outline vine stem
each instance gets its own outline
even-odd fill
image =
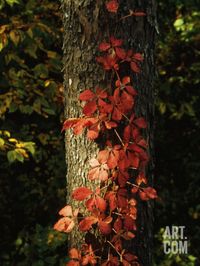
[[[107,240],[107,241],[110,245],[116,252],[120,257],[120,262],[122,258],[122,255],[117,251],[115,247],[111,242]]]
[[[128,181],[126,183],[133,186],[138,188],[141,189],[141,187],[137,185],[133,184]]]
[[[124,145],[124,144],[121,138],[116,129],[114,129],[115,134],[116,134],[120,141],[122,145],[123,147]]]

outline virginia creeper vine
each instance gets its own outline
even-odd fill
[[[101,139],[105,145],[104,149],[100,150],[96,158],[92,158],[89,163],[91,168],[88,173],[88,179],[92,182],[98,180],[99,184],[94,191],[88,187],[79,187],[74,190],[72,194],[72,198],[77,201],[84,201],[88,215],[84,217],[80,216],[82,210],[78,209],[73,210],[71,205],[67,205],[58,213],[62,216],[54,226],[56,230],[68,233],[76,226],[83,232],[88,232],[95,236],[97,232],[103,236],[98,239],[98,248],[94,247],[93,243],[83,243],[80,250],[74,247],[69,251],[70,260],[66,265],[70,266],[87,265],[117,265],[132,265],[136,266],[140,265],[137,257],[125,248],[126,241],[132,240],[135,236],[137,229],[136,223],[137,215],[137,201],[142,200],[146,201],[158,197],[155,189],[149,186],[145,171],[146,166],[149,160],[148,149],[148,144],[140,132],[147,127],[147,123],[143,117],[137,117],[134,111],[135,100],[137,92],[133,85],[132,77],[121,75],[123,67],[128,65],[130,70],[135,73],[140,73],[140,65],[143,60],[142,54],[136,53],[132,50],[125,50],[123,47],[124,40],[111,36],[109,40],[101,42],[98,48],[101,54],[95,60],[101,65],[105,71],[109,71],[113,73],[106,89],[97,87],[93,90],[87,89],[79,95],[79,100],[84,102],[83,112],[83,116],[79,118],[70,118],[65,121],[63,126],[63,130],[72,129],[75,135],[80,135],[86,128],[87,134],[87,138],[91,140]],[[117,13],[119,4],[117,0],[107,1],[105,5],[108,12]],[[127,19],[131,16],[145,16],[144,12],[135,12],[131,11],[121,19]]]

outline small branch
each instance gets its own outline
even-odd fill
[[[120,257],[120,262],[122,257],[121,255],[116,249],[114,245],[109,241],[107,241],[111,246],[117,253]]]
[[[116,129],[114,129],[114,131],[119,139],[122,145],[123,147],[124,145],[124,144],[121,138]]]

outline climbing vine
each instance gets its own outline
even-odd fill
[[[96,239],[96,235],[100,235],[96,243],[86,241],[82,245],[80,249],[73,247],[69,252],[70,261],[66,264],[69,266],[88,265],[100,265],[104,266],[109,265],[140,265],[137,256],[129,251],[126,247],[126,242],[134,239],[137,229],[136,221],[137,217],[137,204],[138,200],[146,201],[158,197],[155,189],[149,186],[145,171],[147,165],[149,160],[148,147],[148,142],[143,136],[142,132],[147,126],[145,119],[137,116],[134,110],[137,91],[134,87],[132,77],[124,75],[123,69],[127,68],[134,73],[140,73],[143,59],[142,54],[124,48],[124,40],[111,36],[108,40],[104,40],[99,44],[98,48],[100,56],[96,57],[96,61],[100,64],[105,71],[111,73],[109,82],[105,88],[97,87],[93,89],[87,89],[79,95],[79,100],[83,102],[82,117],[76,118],[70,118],[65,121],[62,130],[73,129],[74,135],[80,135],[85,129],[87,133],[86,137],[92,141],[100,139],[104,148],[99,151],[96,158],[93,158],[89,161],[90,167],[88,174],[88,179],[92,182],[98,183],[95,190],[85,186],[75,188],[72,194],[72,198],[76,201],[84,202],[87,215],[83,216],[81,212],[81,208],[74,209],[69,204],[59,211],[60,216],[62,216],[54,226],[56,230],[68,233],[72,231],[76,225],[81,232],[86,232],[90,234],[90,238]],[[117,0],[113,0],[105,2],[105,6],[108,12],[117,13],[119,8],[119,4]],[[131,9],[128,14],[120,19],[126,19],[131,16],[145,16],[145,12],[135,12]]]

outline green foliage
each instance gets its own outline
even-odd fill
[[[23,1],[1,0],[0,5],[1,12],[0,17],[0,70],[1,74],[0,81],[0,173],[0,208],[3,236],[1,233],[0,248],[0,265],[59,265],[62,256],[65,252],[59,251],[63,240],[59,243],[59,236],[49,229],[55,221],[55,215],[60,207],[65,203],[65,178],[64,143],[61,133],[62,107],[63,107],[61,61],[62,29],[60,6],[59,1],[43,0],[45,1],[33,0]],[[54,241],[50,244],[46,240],[48,234],[53,234]],[[36,222],[40,225],[35,227]]]
[[[66,244],[67,239],[66,234],[62,234],[57,232],[51,228],[47,227],[43,227],[37,224],[34,229],[34,232],[30,232],[22,231],[19,233],[17,238],[13,244],[13,248],[17,251],[18,261],[21,261],[16,265],[23,266],[31,265],[35,266],[64,265],[65,260],[64,256],[66,252],[65,248],[63,248]],[[4,266],[10,266],[10,258],[7,253],[3,255],[4,261]]]

